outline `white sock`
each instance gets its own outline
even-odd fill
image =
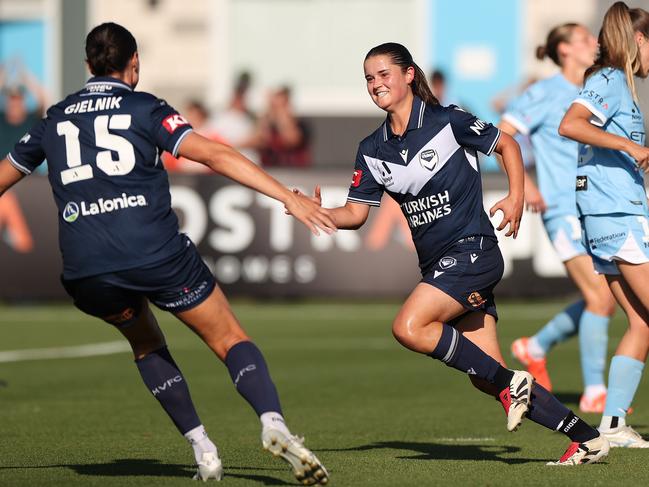
[[[207,435],[207,434],[203,425],[200,425],[195,428],[185,433],[184,436],[189,442],[193,448],[196,461],[198,463],[202,458],[203,453],[216,452],[217,448]]]
[[[266,412],[261,415],[260,418],[261,423],[264,430],[270,428],[279,430],[290,437],[291,434],[287,427],[284,419],[282,415],[276,412]]]
[[[541,346],[538,343],[535,337],[531,337],[528,341],[528,353],[535,359],[539,360],[545,358],[545,352]]]
[[[618,428],[626,426],[625,419],[626,418],[614,416],[602,416],[602,418],[598,430],[604,432],[609,432],[617,429]],[[614,427],[612,426],[613,418],[617,419],[617,425]]]
[[[598,384],[596,385],[592,385],[586,386],[585,390],[584,391],[584,396],[585,396],[590,399],[601,395],[602,394],[607,392],[607,387],[603,384]]]

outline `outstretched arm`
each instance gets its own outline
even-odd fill
[[[505,236],[510,236],[517,237],[523,210],[524,196],[524,169],[520,149],[516,141],[509,134],[502,132],[494,152],[500,155],[509,183],[509,194],[503,199],[497,202],[490,210],[490,215],[493,216],[497,210],[503,211],[503,218],[496,230],[502,230],[509,223],[509,229]]]
[[[645,172],[649,169],[649,148],[640,145],[626,138],[607,132],[602,129],[597,127],[590,122],[592,115],[591,111],[583,105],[578,103],[573,103],[564,116],[559,128],[559,134],[563,136],[585,144],[625,152],[630,155]]]
[[[546,212],[547,206],[542,195],[533,179],[523,167],[524,175],[524,194],[525,204],[528,210],[541,213]],[[502,119],[498,126],[501,131],[513,137],[518,133],[518,130],[510,123]],[[499,164],[504,168],[502,158],[496,153]]]
[[[25,174],[17,169],[11,164],[7,158],[4,158],[0,163],[0,197],[11,187],[23,178]]]
[[[308,198],[303,195],[292,192],[263,170],[231,147],[208,139],[192,132],[183,139],[178,150],[179,155],[206,165],[216,172],[225,176],[241,184],[282,202],[290,212],[294,216],[308,227],[315,235],[319,235],[318,228],[328,233],[335,231],[336,226],[329,214],[328,210],[320,207]]]

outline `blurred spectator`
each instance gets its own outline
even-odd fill
[[[450,97],[448,87],[446,80],[446,76],[443,71],[436,69],[432,71],[430,78],[430,86],[431,90],[442,106],[447,106],[452,104],[466,109],[464,104],[455,99]]]
[[[311,156],[309,144],[309,133],[305,123],[297,118],[293,112],[290,99],[291,92],[289,87],[284,86],[270,94],[267,112],[259,119],[258,130],[262,165],[267,167],[280,166],[304,167],[311,165]]]
[[[0,158],[4,158],[11,150],[16,142],[20,140],[43,115],[47,103],[44,90],[33,75],[26,70],[22,63],[15,62],[16,76],[9,80],[8,66],[0,66]],[[31,94],[37,102],[36,110],[29,111],[25,99],[27,93]]]
[[[199,100],[191,100],[186,103],[183,111],[183,115],[192,126],[195,132],[209,139],[218,141],[224,143],[228,143],[214,130],[208,125],[209,113],[205,106]],[[206,166],[182,157],[178,158],[173,157],[170,153],[164,152],[162,158],[165,168],[171,172],[200,173],[208,173],[213,172]]]
[[[248,108],[247,101],[247,96],[251,82],[251,75],[247,72],[241,72],[237,79],[232,97],[227,109],[219,113],[216,117],[213,124],[214,129],[235,148],[252,161],[258,164],[260,163],[259,153],[256,149],[258,142],[256,135],[256,126],[257,122],[254,113]]]

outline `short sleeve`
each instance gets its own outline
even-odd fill
[[[621,76],[619,72],[611,70],[600,70],[589,77],[586,81],[584,87],[573,102],[585,106],[594,116],[590,118],[592,124],[600,127],[604,126],[611,117],[619,110],[621,103],[621,94],[626,90],[626,86],[620,86],[621,82],[626,84],[626,80]]]
[[[356,158],[355,167],[347,199],[348,201],[374,206],[380,206],[381,199],[385,188],[377,182],[370,171],[360,146]]]
[[[518,131],[524,135],[528,135],[542,125],[548,113],[549,105],[545,91],[540,84],[534,84],[519,96],[510,102],[505,112],[502,117],[503,120],[511,124]]]
[[[193,130],[188,121],[173,108],[161,99],[156,99],[154,107],[151,113],[151,122],[156,145],[160,148],[170,153],[177,158],[177,152],[181,141]]]
[[[43,137],[48,119],[42,119],[33,126],[31,130],[22,137],[16,144],[12,150],[7,156],[10,163],[20,171],[26,174],[31,174],[45,159],[45,153],[42,146]]]
[[[500,130],[491,124],[483,121],[475,116],[456,107],[450,107],[449,116],[451,128],[456,140],[461,146],[479,151],[486,155],[490,155],[496,146],[500,136]]]

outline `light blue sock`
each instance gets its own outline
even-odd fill
[[[585,302],[582,300],[572,304],[558,314],[550,321],[533,337],[546,354],[551,349],[554,344],[564,341],[577,333],[580,320],[585,308]]]
[[[632,402],[634,396],[639,385],[644,367],[644,363],[633,358],[621,355],[617,355],[612,358],[609,373],[609,377],[608,390],[604,416],[615,416],[624,418]]]
[[[596,315],[586,310],[582,313],[579,323],[579,338],[581,363],[584,387],[605,384],[604,375],[606,363],[608,336],[608,331],[609,317]]]

